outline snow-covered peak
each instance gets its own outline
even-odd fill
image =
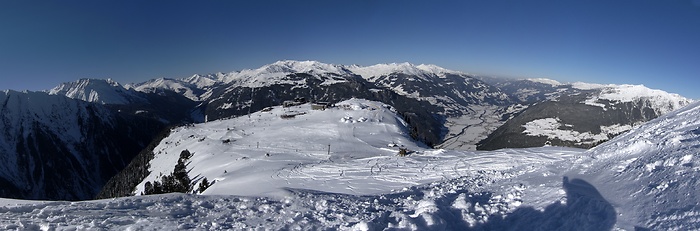
[[[279,72],[288,73],[308,73],[312,72],[317,73],[336,73],[341,74],[348,73],[347,69],[341,65],[328,64],[315,61],[303,61],[286,60],[282,61],[278,61],[272,64],[266,65],[257,70],[263,70],[269,73]]]
[[[90,87],[94,88],[103,87],[101,88],[123,87],[119,83],[115,81],[110,78],[106,79],[101,79],[83,78],[73,82],[69,82],[63,83],[49,91],[50,94],[54,94],[61,91],[66,90],[74,90],[80,88]]]
[[[351,75],[353,74],[342,65],[327,64],[316,61],[301,61],[285,60],[269,64],[256,69],[248,69],[226,73],[219,73],[203,75],[196,74],[192,76],[180,79],[173,79],[161,78],[134,85],[135,90],[145,92],[151,92],[157,89],[166,89],[178,92],[193,100],[198,101],[204,100],[211,95],[211,90],[221,84],[230,84],[234,86],[251,87],[253,88],[267,86],[275,84],[299,84],[304,81],[288,80],[285,79],[286,76],[294,73],[305,73],[313,75],[320,79],[330,75]],[[328,78],[324,79],[329,84],[334,82],[338,82],[338,80]]]
[[[178,92],[195,101],[205,100],[211,97],[213,89],[217,86],[257,88],[280,84],[300,86],[309,83],[306,76],[289,76],[298,73],[307,74],[316,79],[322,81],[320,85],[329,85],[347,81],[354,76],[360,76],[368,81],[375,82],[379,79],[394,74],[403,74],[412,76],[409,81],[417,80],[425,82],[433,82],[435,78],[447,79],[449,75],[455,75],[471,77],[466,73],[450,70],[431,64],[423,64],[415,65],[407,62],[399,63],[378,64],[366,67],[355,65],[350,66],[324,63],[317,61],[308,61],[282,60],[254,69],[248,69],[226,73],[220,73],[204,75],[195,75],[180,79],[158,79],[134,85],[134,90],[145,92],[151,92],[157,89],[166,89]],[[403,93],[406,89],[398,89],[403,86],[392,86],[395,84],[402,85],[401,83],[385,82],[384,84],[396,89],[399,93]],[[449,86],[450,83],[443,83]]]
[[[573,82],[575,83],[571,83],[571,86],[576,89],[583,90],[590,90],[599,89],[607,87],[612,87],[616,85],[611,85],[597,84],[591,83],[577,82]]]
[[[202,75],[196,74],[192,76],[183,79],[184,82],[191,84],[198,87],[199,88],[204,88],[212,86],[222,81],[222,80],[225,76],[225,74],[221,73],[215,73],[217,74]]]
[[[421,64],[416,66],[416,68],[417,68],[424,71],[438,74],[443,73],[459,73],[459,72],[446,69],[436,65],[430,64]]]
[[[600,85],[602,86],[600,94],[594,96],[586,100],[585,103],[591,105],[604,107],[598,100],[605,100],[624,103],[631,102],[642,102],[649,105],[659,114],[664,114],[680,108],[692,102],[692,100],[673,93],[669,93],[661,90],[647,88],[643,85],[614,85]]]
[[[557,86],[564,85],[560,82],[555,80],[544,78],[528,78],[530,79],[525,79],[532,82],[534,82],[546,84],[553,86]]]
[[[199,101],[201,94],[201,89],[206,88],[206,83],[209,78],[198,76],[200,75],[195,75],[189,78],[181,79],[175,79],[163,78],[153,79],[143,83],[135,84],[133,87],[133,89],[140,92],[151,93],[157,92],[160,90],[168,90],[176,92],[182,95],[195,101]],[[203,84],[200,86],[195,86],[195,84]],[[189,81],[195,82],[190,84]]]
[[[648,88],[643,85],[614,85],[616,86],[611,86],[604,89],[600,97],[605,99],[618,101],[625,102],[630,102],[640,98],[655,98],[659,99],[664,98],[671,98],[676,100],[674,101],[689,101],[677,94],[669,93],[661,90],[653,89]]]
[[[315,61],[301,61],[285,60],[283,61],[278,61],[274,63],[263,66],[257,69],[247,69],[239,72],[229,73],[230,77],[243,77],[262,76],[285,75],[293,73],[314,73],[318,74],[329,73],[333,73],[342,74],[350,72],[341,65],[328,64]]]
[[[405,63],[400,63],[378,64],[364,67],[355,65],[349,67],[350,70],[357,74],[358,74],[367,79],[373,79],[373,77],[378,77],[388,75],[394,73],[399,73],[424,77],[437,76],[442,77],[446,74],[465,74],[460,72],[449,70],[435,65],[429,64],[425,64],[415,65],[410,63],[404,62]]]
[[[47,92],[51,95],[64,95],[70,98],[91,102],[106,104],[126,104],[132,102],[133,99],[138,98],[133,91],[131,91],[117,82],[110,79],[81,79],[74,82],[63,83]]]
[[[328,64],[315,61],[301,61],[285,60],[262,66],[257,69],[247,69],[236,72],[228,73],[221,77],[221,80],[226,83],[233,83],[240,86],[253,87],[260,87],[275,84],[286,83],[290,84],[297,82],[283,80],[283,78],[290,74],[297,73],[305,73],[317,76],[338,75],[347,75],[352,73],[342,65]]]

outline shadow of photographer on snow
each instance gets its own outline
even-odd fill
[[[531,207],[525,207],[519,208],[505,217],[491,217],[488,223],[481,227],[477,227],[473,230],[611,230],[614,226],[617,220],[617,214],[613,206],[606,200],[603,197],[594,186],[584,180],[576,179],[569,180],[569,177],[563,176],[562,187],[566,192],[567,198],[566,203],[556,202],[546,207],[543,212]]]

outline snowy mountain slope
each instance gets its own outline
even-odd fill
[[[470,105],[503,105],[511,103],[509,97],[498,89],[490,86],[468,74],[449,70],[433,65],[415,65],[407,63],[380,64],[366,67],[353,66],[349,69],[360,75],[369,81],[375,83],[380,86],[390,89],[400,94],[421,100],[427,101],[445,108],[447,114],[463,114]]]
[[[167,89],[180,93],[193,100],[198,101],[207,101],[212,99],[212,94],[216,87],[224,85],[240,87],[257,88],[265,87],[282,84],[294,85],[303,84],[297,80],[287,78],[288,75],[298,73],[312,74],[318,78],[324,80],[322,84],[331,84],[342,80],[333,77],[340,75],[347,75],[352,74],[342,65],[327,64],[314,61],[297,61],[285,60],[269,64],[256,69],[248,69],[226,73],[220,73],[204,75],[194,75],[190,77],[179,79],[173,79],[161,78],[131,85],[134,89],[144,92],[152,92],[158,89]]]
[[[436,147],[449,149],[470,150],[475,150],[477,143],[485,138],[500,126],[512,115],[525,108],[516,104],[512,97],[472,75],[456,71],[449,70],[433,65],[414,65],[409,63],[379,64],[365,67],[351,66],[347,68],[360,75],[365,79],[383,88],[389,89],[401,95],[427,102],[438,107],[441,111],[436,114],[444,119],[442,139]]]
[[[158,147],[160,157],[152,162],[151,170],[169,172],[183,147],[195,153],[188,166],[191,175],[217,180],[203,195],[177,194],[142,196],[72,203],[52,202],[5,201],[0,209],[0,227],[11,229],[91,228],[98,229],[147,229],[151,227],[166,229],[313,229],[368,230],[402,229],[415,230],[665,230],[698,230],[697,161],[700,120],[700,103],[694,103],[681,110],[670,113],[588,151],[551,147],[474,152],[425,149],[406,138],[401,121],[380,103],[358,100],[344,102],[345,107],[312,112],[307,105],[293,108],[275,108],[268,112],[175,129]],[[416,152],[404,157],[397,157],[386,142],[397,141]],[[282,113],[297,114],[295,118],[284,120],[278,117]],[[332,145],[330,159],[324,147],[328,142]],[[272,145],[256,146],[261,138]],[[316,134],[319,127],[325,128],[323,134]],[[268,137],[260,132],[272,130]]]
[[[580,162],[571,174],[584,177],[594,184],[607,186],[600,188],[603,195],[609,198],[623,219],[629,221],[627,229],[637,226],[654,230],[694,230],[700,228],[700,198],[697,193],[700,188],[700,162],[697,155],[700,151],[700,103],[696,102],[654,120],[586,152],[593,160]]]
[[[583,150],[552,147],[491,152],[461,152],[426,149],[411,141],[405,134],[405,124],[384,104],[363,100],[349,100],[325,111],[311,111],[308,105],[289,108],[278,108],[244,117],[218,121],[176,129],[156,147],[156,158],[151,161],[151,179],[170,172],[183,147],[194,153],[188,166],[190,176],[211,178],[215,183],[200,196],[175,194],[72,203],[53,202],[7,206],[0,210],[7,219],[0,222],[6,228],[56,228],[141,229],[155,226],[167,229],[322,229],[357,230],[407,229],[414,230],[507,230],[515,227],[550,230],[573,229],[603,230],[612,228],[616,221],[611,205],[594,193],[596,188],[577,179],[561,182],[561,162],[572,163],[574,158],[579,158]],[[394,143],[413,149],[413,153],[405,157],[397,157]],[[278,115],[297,115],[293,118],[283,119]],[[331,156],[324,148],[331,143]],[[543,193],[540,198],[532,198],[533,193]],[[558,201],[569,198],[565,207]],[[269,141],[258,146],[258,140]]]
[[[564,190],[571,195],[571,201],[585,202],[563,207],[555,202],[540,212],[522,205],[523,192],[528,190],[527,186],[511,182],[503,184],[493,182],[503,182],[504,173],[497,171],[484,171],[478,174],[465,176],[424,185],[408,187],[392,193],[359,196],[298,189],[288,189],[288,196],[281,198],[245,197],[225,195],[214,195],[202,196],[174,194],[132,197],[74,203],[52,202],[37,202],[29,204],[10,205],[0,209],[6,220],[0,220],[0,224],[9,229],[26,228],[49,228],[128,229],[148,229],[154,227],[161,229],[208,229],[323,230],[483,230],[510,230],[514,227],[521,229],[550,230],[606,230],[613,227],[615,219],[606,214],[600,217],[599,208],[610,211],[609,204],[598,203],[597,198],[576,193],[590,188],[573,179],[574,184],[566,184]],[[501,193],[482,191],[484,186],[489,184],[499,185]]]
[[[320,220],[328,213],[310,211],[313,220],[295,224],[304,227],[345,227],[372,218],[378,227],[430,228],[445,227],[462,228],[497,225],[488,223],[488,218],[515,209],[523,202],[518,198],[524,188],[513,182],[501,193],[482,192],[487,185],[536,170],[538,166],[572,158],[583,150],[558,148],[498,151],[489,154],[427,149],[409,139],[405,125],[387,105],[366,100],[350,100],[337,104],[338,108],[321,111],[311,110],[309,105],[286,108],[280,107],[246,116],[176,129],[154,149],[155,157],[150,163],[151,174],[137,187],[136,194],[140,194],[146,181],[153,181],[171,172],[182,150],[188,150],[194,154],[188,163],[190,176],[200,180],[204,177],[215,182],[204,194],[221,195],[272,196],[264,202],[287,201],[299,212],[307,211],[309,204],[293,202],[311,200],[315,210],[321,208],[336,209],[340,206],[358,204],[357,200],[370,202],[369,207],[350,207],[361,211],[368,209],[378,209],[397,216],[398,221],[383,218],[382,212],[360,212],[370,217],[342,219],[336,222]],[[233,227],[265,226],[254,221],[248,222],[241,220],[223,223]],[[442,217],[441,211],[456,209],[467,219]],[[414,152],[406,157],[396,157],[398,146],[403,146]],[[280,115],[297,115],[293,118],[281,119]],[[377,195],[369,198],[344,195]],[[403,212],[391,212],[400,207],[408,208]],[[267,206],[253,202],[250,206]],[[420,185],[438,181],[428,186]],[[328,156],[328,143],[331,151]]]
[[[479,76],[475,77],[493,86],[497,87],[507,94],[518,101],[522,104],[531,104],[544,101],[555,100],[563,93],[567,95],[573,95],[580,94],[581,89],[573,88],[568,89],[563,87],[562,84],[556,81],[542,78],[536,79],[515,79],[491,77]]]
[[[411,140],[404,122],[388,106],[375,102],[355,99],[338,103],[338,107],[322,111],[311,110],[309,105],[289,108],[279,107],[267,112],[257,112],[251,115],[176,129],[154,149],[155,157],[151,162],[150,175],[137,187],[136,194],[140,194],[146,181],[158,180],[159,176],[168,174],[176,163],[179,155],[185,149],[193,153],[190,175],[205,177],[216,182],[206,193],[219,194],[283,196],[286,187],[296,187],[306,185],[305,189],[360,195],[391,192],[386,188],[400,189],[404,187],[457,176],[462,172],[488,168],[478,165],[482,162],[501,162],[497,159],[519,158],[522,163],[536,163],[547,157],[536,155],[530,157],[507,152],[483,158],[459,153],[448,154],[443,150],[430,150]],[[415,152],[412,158],[397,157],[398,149],[402,146]],[[498,165],[488,165],[491,170],[508,169],[512,167],[507,161]],[[290,119],[281,119],[280,115],[298,115]],[[420,168],[420,174],[411,173]],[[330,144],[330,156],[328,150]]]
[[[534,81],[528,80],[505,81],[498,83],[504,91],[516,94],[518,98],[528,100],[538,100],[545,99],[534,104],[496,130],[478,144],[477,149],[488,150],[503,148],[534,147],[551,144],[556,145],[586,148],[590,148],[619,134],[650,120],[688,104],[691,100],[672,93],[650,89],[640,85],[605,85],[580,83],[564,84],[539,79]],[[517,95],[523,92],[529,92],[524,95]]]
[[[401,73],[415,76],[424,80],[428,80],[435,77],[445,78],[447,74],[452,74],[456,75],[465,73],[445,69],[436,65],[426,64],[415,65],[410,63],[391,63],[387,64],[378,64],[370,66],[363,66],[353,65],[348,67],[348,69],[355,73],[364,77],[373,82],[377,80],[381,77],[396,73]]]
[[[103,104],[122,104],[139,103],[144,101],[141,95],[137,92],[126,88],[120,84],[110,79],[105,80],[99,79],[81,79],[74,82],[67,83],[63,83],[47,92],[51,95],[63,95],[75,99]]]
[[[169,89],[165,88],[149,92],[144,88],[139,91],[135,90],[131,85],[124,86],[110,79],[105,80],[95,79],[82,79],[77,81],[68,83],[64,83],[47,92],[51,95],[59,95],[88,102],[102,104],[110,108],[123,113],[134,114],[139,114],[144,117],[149,117],[167,123],[179,124],[185,122],[202,121],[201,110],[195,107],[199,104],[187,98],[187,94],[182,94],[183,92],[173,92]],[[194,84],[199,83],[205,85],[206,81],[194,77],[188,79]],[[169,80],[158,79],[147,82],[150,83],[164,83]]]
[[[0,93],[0,130],[3,134],[0,138],[0,196],[14,198],[37,199],[75,200],[93,198],[106,181],[123,168],[151,137],[153,132],[165,126],[148,118],[131,115],[118,114],[104,106],[41,92],[26,92],[4,91]]]
[[[204,94],[206,91],[179,79],[158,78],[146,82],[133,85],[129,86],[138,91],[149,93],[153,93],[157,92],[161,90],[170,90],[178,93],[192,100],[199,101],[202,94]]]
[[[286,101],[304,100],[312,102],[321,102],[334,103],[353,98],[363,98],[382,102],[393,105],[411,126],[411,136],[428,144],[435,144],[440,142],[443,125],[440,117],[435,114],[440,109],[426,101],[421,101],[403,96],[391,91],[378,88],[357,75],[347,75],[325,74],[321,71],[311,71],[306,73],[296,73],[288,74],[276,80],[282,81],[275,84],[252,87],[234,84],[221,86],[212,91],[212,97],[205,105],[205,114],[208,120],[213,120],[235,116],[241,116],[273,106],[281,105]]]
[[[598,106],[607,109],[615,109],[614,105],[609,104],[643,101],[648,101],[650,108],[654,110],[658,114],[664,114],[684,106],[693,100],[680,96],[680,95],[646,87],[642,85],[634,85],[624,84],[620,85],[612,84],[599,84],[578,82],[570,83],[561,83],[555,80],[543,78],[529,79],[513,79],[490,77],[475,77],[491,85],[495,86],[526,104],[544,101],[569,101],[572,99],[580,100],[579,102],[594,106]],[[613,106],[610,108],[605,108],[609,106]]]
[[[688,99],[677,94],[668,93],[660,90],[650,89],[642,85],[609,85],[602,88],[598,95],[594,95],[588,98],[585,103],[590,105],[603,107],[604,109],[608,109],[605,102],[617,102],[621,103],[632,102],[644,102],[656,113],[660,115],[667,113],[680,108],[690,103],[692,100]],[[611,109],[615,109],[614,105]]]
[[[478,148],[490,150],[507,147],[532,147],[547,144],[588,148],[624,131],[688,103],[689,99],[640,86],[587,84],[583,83],[561,83],[547,79],[535,79],[515,80],[473,76],[461,72],[449,70],[433,65],[402,63],[380,64],[368,66],[326,64],[315,61],[301,61],[285,60],[266,65],[259,68],[232,72],[190,77],[176,80],[160,79],[133,86],[139,91],[152,92],[156,89],[169,89],[180,93],[193,100],[200,101],[204,116],[211,120],[243,115],[301,97],[313,101],[337,102],[355,97],[379,101],[393,105],[404,115],[421,114],[407,120],[412,127],[417,127],[422,141],[441,148],[471,150]],[[562,122],[544,132],[525,131],[524,125],[544,119],[557,119]],[[546,134],[586,134],[591,139],[559,139],[566,137]],[[559,111],[558,105],[577,111],[588,111],[588,114],[570,115]],[[533,104],[541,104],[527,113],[520,113]],[[517,121],[506,124],[506,120],[522,115]],[[408,102],[398,106],[397,102]],[[417,121],[428,121],[416,125]],[[603,118],[598,120],[585,118]],[[507,140],[516,140],[514,144]]]
[[[686,104],[690,101],[677,95],[649,89],[642,86],[575,83],[562,83],[546,79],[516,80],[474,76],[460,72],[449,70],[433,65],[401,63],[381,64],[363,67],[355,65],[348,66],[309,61],[285,60],[266,65],[259,68],[232,72],[193,76],[181,79],[158,79],[131,86],[138,91],[154,93],[163,90],[172,90],[200,103],[196,109],[198,117],[194,120],[213,120],[243,115],[301,97],[308,100],[334,103],[356,97],[384,102],[397,108],[409,123],[415,130],[413,137],[435,147],[466,150],[483,149],[489,150],[508,147],[533,147],[547,144],[587,148],[651,119]],[[560,121],[545,132],[525,130],[526,124],[549,119]],[[584,134],[588,139],[559,139],[567,137],[555,134]],[[585,111],[589,114],[572,114],[558,109],[559,104],[570,111]],[[540,104],[528,113],[520,113],[533,104]],[[517,122],[505,123],[520,114]]]
[[[488,133],[503,123],[505,107],[511,103],[510,98],[498,90],[464,73],[448,70],[434,65],[390,64],[381,64],[367,67],[327,64],[314,61],[287,61],[280,61],[257,68],[223,74],[211,75],[207,78],[209,83],[196,88],[185,79],[175,80],[155,80],[148,83],[134,85],[136,89],[147,92],[156,89],[170,89],[181,93],[192,99],[204,101],[205,115],[211,120],[233,116],[239,116],[271,106],[279,105],[284,101],[302,97],[314,101],[337,102],[355,97],[375,100],[391,104],[403,114],[421,114],[414,120],[409,120],[412,127],[417,127],[427,143],[438,144],[449,138],[451,142],[443,147],[456,147],[473,148],[477,141],[485,138]],[[449,135],[464,136],[462,129],[467,126],[483,131],[468,137],[443,137]],[[427,125],[415,125],[416,121],[429,121]],[[484,120],[486,114],[491,119]],[[446,123],[455,127],[445,127]],[[415,107],[422,104],[427,106]]]
[[[378,64],[373,66],[363,67],[355,65],[349,66],[323,63],[316,61],[303,61],[286,60],[268,64],[256,69],[247,69],[239,71],[202,76],[198,75],[182,79],[158,79],[133,85],[134,89],[141,91],[151,91],[158,88],[169,89],[186,94],[193,99],[197,98],[196,90],[211,90],[211,87],[221,83],[238,87],[259,88],[274,85],[303,85],[307,83],[299,79],[289,78],[288,75],[300,73],[309,74],[322,81],[321,84],[328,85],[344,81],[342,76],[355,75],[361,76],[372,82],[377,82],[404,95],[414,95],[418,96],[422,93],[424,98],[430,97],[434,94],[421,90],[419,86],[410,86],[422,84],[410,83],[410,81],[427,82],[442,81],[431,85],[440,85],[440,87],[456,84],[460,87],[469,85],[476,80],[463,73],[449,70],[433,65],[415,65],[407,63]],[[462,100],[470,97],[474,98],[500,100],[508,100],[507,96],[497,92],[487,94],[460,96]],[[402,80],[400,84],[386,80],[387,76],[400,74],[407,75],[408,82]],[[488,88],[484,84],[476,83],[475,89]],[[458,94],[465,94],[464,90],[474,90],[466,88],[453,93]],[[412,92],[406,92],[400,85],[407,85],[406,88],[411,88]],[[473,92],[466,92],[466,94],[473,94]],[[497,89],[488,89],[493,92]],[[198,98],[202,101],[207,98]],[[454,78],[458,75],[462,78]],[[396,77],[390,79],[396,81]],[[461,83],[466,79],[467,83]]]
[[[317,78],[321,79],[324,85],[332,84],[338,81],[344,81],[341,79],[336,79],[332,77],[353,74],[342,65],[328,64],[315,61],[302,61],[284,60],[263,66],[257,69],[248,69],[237,72],[232,72],[223,78],[224,82],[235,85],[254,88],[268,86],[278,84],[298,85],[298,80],[286,78],[288,74],[301,73],[313,74]]]
[[[490,133],[503,124],[510,114],[519,112],[522,108],[515,103],[507,94],[469,75],[436,67],[423,65],[414,66],[409,64],[400,64],[393,68],[388,68],[383,65],[374,65],[361,70],[364,78],[378,85],[410,98],[414,98],[429,103],[438,107],[437,116],[444,118],[442,140],[437,147],[451,149],[474,150],[478,142],[486,138]]]
[[[194,75],[190,77],[181,79],[176,79],[160,78],[151,80],[137,84],[133,84],[129,86],[137,91],[149,93],[158,92],[164,90],[169,90],[180,94],[194,101],[203,101],[207,99],[212,89],[221,84],[225,74],[221,73],[216,74],[202,75]]]

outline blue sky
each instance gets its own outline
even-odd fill
[[[180,78],[199,73],[226,72],[257,67],[280,60],[316,60],[329,63],[366,65],[394,62],[428,63],[471,73],[520,77],[545,77],[565,82],[580,81],[596,83],[639,84],[676,93],[695,99],[700,99],[700,29],[700,0],[614,0],[572,1],[566,0],[536,1],[394,1],[386,0],[364,1],[339,0],[309,1],[156,1],[32,1],[9,0],[0,2],[0,89],[31,90],[49,89],[60,83],[83,78],[111,78],[123,83],[139,82],[158,77]]]

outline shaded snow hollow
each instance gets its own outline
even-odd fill
[[[156,159],[150,163],[153,173],[147,180],[156,179],[160,172],[170,172],[181,150],[188,149],[194,154],[189,165],[190,176],[206,177],[217,182],[202,195],[178,194],[143,196],[84,202],[47,202],[4,200],[0,209],[0,228],[36,230],[67,229],[187,229],[213,230],[236,229],[295,229],[380,230],[391,229],[426,230],[598,230],[645,228],[667,230],[698,229],[698,161],[696,155],[700,146],[700,104],[696,103],[653,121],[591,150],[548,147],[477,152],[428,149],[407,138],[404,123],[384,104],[362,100],[350,100],[324,111],[313,111],[309,105],[287,108],[276,107],[267,112],[175,129],[156,149]],[[396,157],[397,147],[402,145],[413,152],[405,157]],[[296,115],[283,120],[279,115]]]

